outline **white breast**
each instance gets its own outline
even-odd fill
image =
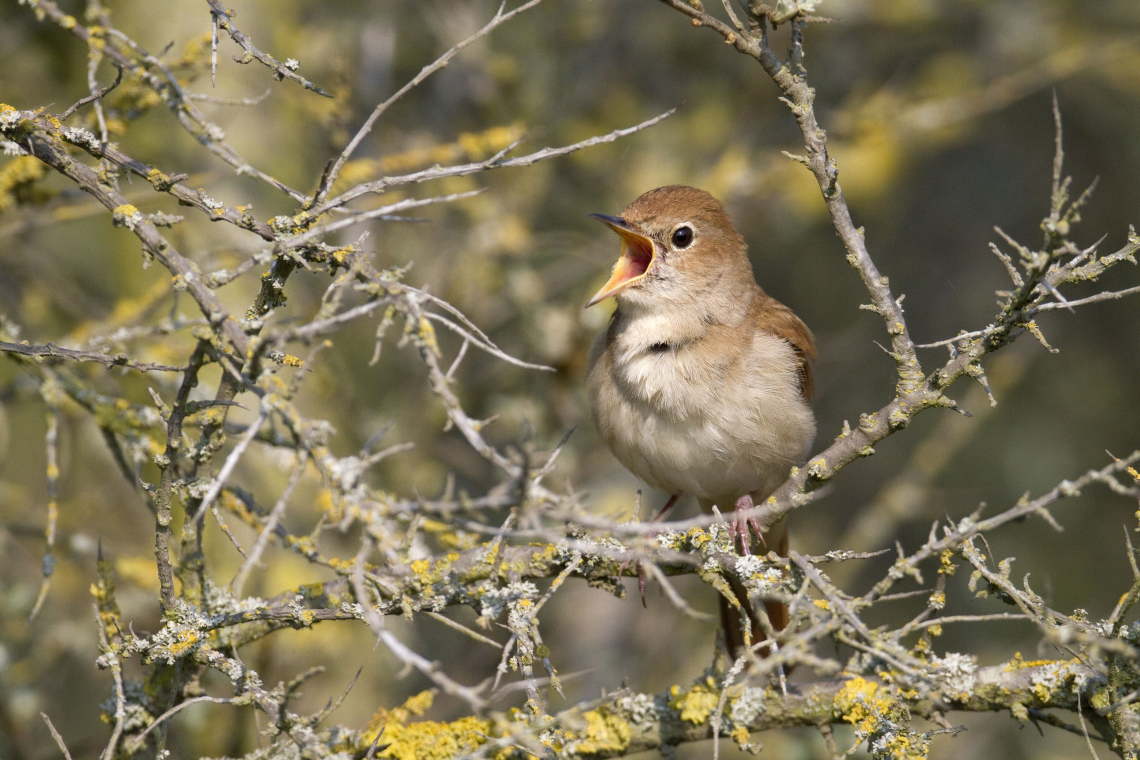
[[[698,340],[659,352],[650,349],[661,328],[649,316],[624,329],[614,347],[612,362],[599,362],[590,373],[591,401],[598,429],[619,461],[652,486],[668,493],[684,493],[713,501],[726,510],[744,493],[763,499],[786,478],[792,466],[801,463],[814,436],[814,419],[799,391],[796,358],[789,344],[774,335],[758,331],[751,344],[734,356],[714,355]]]

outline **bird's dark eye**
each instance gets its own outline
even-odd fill
[[[672,236],[672,244],[677,248],[686,248],[692,243],[694,235],[692,228],[688,226],[682,226],[675,230]]]

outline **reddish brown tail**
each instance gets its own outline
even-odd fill
[[[741,610],[750,617],[752,642],[760,641],[765,638],[764,630],[749,600],[747,591],[735,579],[729,582],[741,606],[740,610],[723,596],[719,597],[721,621],[729,656],[734,660],[742,654],[746,646],[742,624]],[[787,557],[789,549],[788,533],[785,521],[781,521],[770,530],[765,536],[768,551],[774,551],[781,557]],[[789,611],[786,604],[775,601],[764,601],[765,610],[771,624],[776,631],[782,631],[789,623]],[[768,650],[766,646],[757,653],[762,657],[767,656]]]

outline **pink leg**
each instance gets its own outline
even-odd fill
[[[730,522],[730,527],[733,543],[739,538],[743,555],[751,554],[751,543],[750,528],[760,540],[762,545],[766,545],[761,527],[753,516],[742,517],[739,513],[753,508],[754,504],[750,494],[746,494],[736,499],[733,516]]]
[[[660,511],[653,520],[653,522],[660,522],[666,514],[675,504],[680,499],[680,494],[673,494],[667,501]]]
[[[638,586],[643,606],[647,608],[647,604],[645,595],[645,591],[647,584],[647,579],[641,562],[639,559],[636,563]],[[657,515],[653,518],[652,522],[658,522],[662,520],[666,514],[675,504],[680,499],[680,494],[673,494],[667,501]],[[628,563],[622,563],[620,570],[623,572]]]

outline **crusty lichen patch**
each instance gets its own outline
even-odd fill
[[[400,707],[390,709],[380,708],[361,736],[359,750],[364,751],[380,736],[378,745],[385,748],[374,753],[374,757],[401,760],[447,760],[472,752],[485,742],[492,729],[491,721],[468,716],[448,723],[432,721],[409,722],[412,717],[419,717],[431,707],[435,695],[430,691],[425,691],[410,698]]]
[[[633,733],[629,723],[617,712],[607,706],[583,714],[582,718],[585,722],[585,727],[573,733],[565,732],[567,739],[563,741],[562,752],[579,756],[586,755],[603,754],[610,755],[623,752],[629,747]]]
[[[856,677],[847,681],[834,700],[834,714],[854,726],[856,741],[866,741],[871,752],[875,757],[902,760],[906,758],[926,758],[929,744],[925,737],[910,730],[910,713],[905,703],[891,686],[879,684],[860,677]]]
[[[709,677],[703,682],[698,682],[689,691],[682,691],[678,685],[674,685],[670,691],[670,707],[678,711],[681,719],[696,725],[707,721],[717,706],[720,694],[714,679]]]
[[[872,720],[877,709],[887,706],[890,701],[882,700],[876,700],[876,694],[880,685],[873,681],[867,681],[859,676],[848,681],[837,695],[834,701],[836,713],[846,721],[859,728],[870,728],[868,721]]]

